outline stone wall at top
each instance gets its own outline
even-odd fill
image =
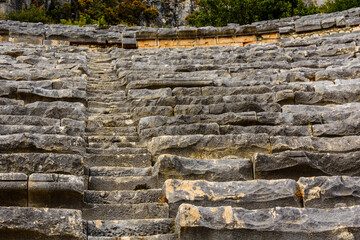
[[[96,25],[78,26],[54,25],[38,23],[25,23],[13,21],[0,21],[0,41],[23,42],[34,44],[47,45],[68,45],[98,47],[117,47],[129,49],[142,48],[193,47],[228,46],[245,46],[249,44],[260,43],[272,43],[277,42],[281,39],[286,38],[294,39],[326,35],[334,33],[351,32],[359,30],[360,18],[360,8],[355,8],[344,11],[328,14],[319,14],[300,17],[298,16],[276,20],[257,22],[247,25],[230,24],[224,27],[203,27],[199,28],[189,27],[168,28],[130,27],[123,25],[111,26],[107,28],[102,28]]]

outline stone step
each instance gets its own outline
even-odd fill
[[[124,220],[102,220],[88,221],[87,224],[88,235],[92,236],[109,237],[114,237],[137,236],[147,236],[163,234],[170,234],[174,233],[175,228],[174,219],[164,218],[162,219],[146,219]]]
[[[133,168],[115,167],[111,167],[105,166],[103,167],[91,167],[90,170],[90,176],[102,176],[117,177],[136,176],[150,176],[152,173],[152,168]]]
[[[88,142],[97,143],[107,143],[109,142],[114,143],[121,143],[136,142],[139,140],[138,137],[134,136],[103,136],[100,135],[96,136],[89,136],[87,139]]]
[[[183,203],[187,203],[199,206],[230,206],[243,207],[249,209],[254,209],[276,207],[285,207],[289,206],[294,207],[301,207],[302,196],[297,194],[298,190],[297,183],[293,180],[288,179],[276,180],[262,180],[242,181],[220,182],[211,182],[200,180],[178,180],[170,179],[164,182],[163,192],[170,207],[170,217],[175,217],[179,206]]]
[[[127,167],[140,167],[138,168],[146,167],[150,167],[152,166],[151,155],[147,153],[143,154],[118,154],[114,155],[100,154],[87,154],[85,157],[85,165],[89,167],[98,166],[104,166]]]
[[[160,203],[163,202],[162,191],[161,189],[150,189],[146,190],[135,190],[137,191],[132,190],[112,191],[98,191],[88,190],[84,191],[84,203],[101,204],[128,204],[151,203],[156,202]]]
[[[156,176],[142,176],[122,177],[118,177],[98,176],[89,176],[89,190],[100,190],[104,191],[123,190],[143,190],[148,189],[157,188],[157,180]]]
[[[111,119],[111,118],[106,120],[104,119],[99,119],[99,118],[96,120],[88,120],[87,123],[87,127],[89,128],[108,127],[114,127],[118,128],[125,127],[133,127],[137,125],[135,121],[131,119],[124,119],[118,118],[120,119],[115,118]]]
[[[135,136],[137,135],[137,131],[136,127],[88,127],[85,129],[87,136],[100,135],[112,135],[131,136]]]
[[[127,107],[120,107],[118,108],[88,108],[87,111],[90,116],[92,115],[107,114],[130,114],[130,109]]]
[[[277,240],[300,239],[357,239],[360,235],[360,206],[328,209],[281,207],[252,210],[248,210],[243,208],[227,206],[221,207],[199,207],[187,204],[183,204],[179,209],[176,228],[178,229],[179,239],[208,239],[212,240],[223,239],[244,239],[255,240],[262,239]]]
[[[103,142],[89,142],[88,145],[90,147],[93,149],[97,149],[101,150],[102,149],[121,148],[137,148],[143,146],[142,144],[138,144],[138,142],[116,142],[114,143],[110,141],[102,143]],[[111,154],[117,154],[115,149],[114,153],[108,152],[106,151],[100,153]]]
[[[347,153],[332,153],[326,152],[322,153],[318,153],[307,151],[286,151],[284,152],[269,154],[255,154],[252,159],[253,164],[255,171],[255,178],[260,179],[277,179],[290,178],[296,180],[301,177],[307,177],[331,175],[335,176],[336,175],[359,176],[360,172],[360,165],[357,160],[360,159],[360,151],[356,151]]]
[[[114,84],[99,84],[90,86],[89,85],[87,89],[90,90],[122,90],[125,88],[121,85],[123,84],[112,83]]]
[[[88,240],[178,240],[178,235],[176,234],[160,234],[162,235],[144,236],[138,236],[120,237],[96,237],[88,236]]]
[[[187,158],[174,155],[170,155],[160,155],[154,167],[154,175],[158,176],[159,184],[160,186],[168,179],[198,180],[202,179],[202,180],[222,182],[229,181],[243,181],[252,179],[252,167],[249,159],[239,159],[235,158],[227,159],[199,159]]]
[[[200,158],[217,159],[229,156],[235,156],[238,158],[250,158],[255,153],[269,153],[270,147],[269,136],[266,134],[239,134],[235,135],[181,135],[153,137],[151,141],[148,142],[148,149],[151,154],[156,157],[162,154],[173,154],[191,158],[202,159]]]
[[[94,102],[89,102],[88,104],[88,108],[110,108],[108,109],[115,108],[124,108],[128,107],[128,104],[126,103],[107,103],[95,101],[96,102],[92,101]]]
[[[88,220],[114,220],[137,219],[144,219],[165,218],[169,218],[169,206],[165,203],[141,203],[139,204],[88,204],[82,209],[82,213],[83,219]]]
[[[145,148],[134,148],[130,147],[120,148],[112,146],[111,146],[107,148],[86,148],[86,152],[90,154],[90,153],[93,154],[113,155],[120,154],[141,154],[148,153],[147,149]]]

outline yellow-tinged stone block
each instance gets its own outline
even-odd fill
[[[260,36],[264,39],[278,39],[280,37],[279,34],[280,33],[271,33],[267,34],[263,34]]]
[[[164,40],[159,40],[159,48],[169,48],[173,47],[173,40],[171,39],[162,39]]]
[[[236,43],[254,42],[255,40],[255,43],[257,39],[255,35],[249,35],[247,36],[236,36],[234,39]]]
[[[234,37],[219,37],[218,40],[218,44],[223,46],[223,44],[228,44],[235,43],[234,39],[232,38]]]
[[[264,40],[261,40],[260,43],[275,43],[279,41],[279,39],[268,39]]]
[[[9,37],[8,41],[15,43],[20,43],[22,42],[30,44],[39,45],[43,45],[43,38],[39,38],[26,36],[27,37]]]
[[[197,44],[197,40],[195,39],[178,39],[174,41],[174,46],[179,47],[195,47]]]
[[[138,45],[139,50],[141,48],[154,48],[158,47],[156,45],[156,40],[154,39],[152,40],[139,40],[137,41]]]
[[[216,38],[200,38],[198,41],[198,45],[201,46],[215,46],[217,45]]]
[[[9,41],[9,37],[7,36],[0,36],[0,41],[4,41],[5,42]]]
[[[244,46],[252,44],[256,44],[258,42],[254,41],[252,42],[248,42],[244,43]]]
[[[70,42],[69,41],[61,40],[48,40],[45,42],[49,43],[47,44],[52,46],[56,45],[61,45],[70,46]]]

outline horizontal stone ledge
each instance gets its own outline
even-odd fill
[[[68,153],[81,154],[85,153],[85,140],[81,137],[74,137],[63,135],[39,134],[24,133],[22,134],[0,135],[0,151],[6,153],[10,151],[23,151],[27,149],[36,149],[42,151],[54,152],[61,153]]]
[[[153,137],[163,136],[168,135],[188,135],[193,134],[214,135],[218,135],[220,134],[219,125],[215,123],[194,123],[190,124],[186,124],[171,126],[163,126],[154,128],[142,129],[139,130],[139,137],[142,139],[149,139]],[[1,132],[1,128],[0,126],[0,130]]]
[[[59,208],[80,209],[82,208],[84,187],[84,178],[81,176],[76,176],[56,174],[51,174],[35,173],[29,176],[28,191],[28,205],[31,207],[40,207]]]
[[[132,81],[125,87],[128,89],[132,89],[147,88],[149,87],[154,88],[159,87],[157,88],[168,87],[172,87],[170,88],[177,87],[190,87],[209,86],[213,86],[214,84],[212,80],[196,80],[176,79],[170,79],[168,80],[159,79],[155,80],[142,80]]]
[[[0,154],[0,172],[6,173],[7,172],[15,172],[28,174],[37,173],[58,173],[76,175],[83,175],[83,158],[81,155],[73,154],[66,154],[44,153],[13,153],[11,154],[8,153],[4,154]]]
[[[0,206],[17,206],[26,207],[27,205],[27,180],[27,175],[22,173],[0,173]]]
[[[270,146],[269,141],[269,136],[266,134],[242,134],[238,135],[199,135],[165,136],[155,137],[149,142],[147,148],[155,156],[162,154],[174,154],[186,157],[203,158],[222,158],[226,156],[247,157],[256,152],[265,153],[269,153]]]
[[[341,105],[337,105],[333,104],[323,106],[303,105],[284,105],[282,108],[282,112],[287,113],[311,112],[321,113],[336,112],[352,111],[359,110],[360,108],[360,102],[352,102],[354,103],[349,103]]]
[[[307,151],[323,153],[343,153],[356,151],[360,151],[360,136],[349,136],[329,138],[327,137],[304,137],[282,136],[270,136],[271,151],[275,153],[278,152],[290,150],[295,151]]]
[[[313,132],[313,136],[320,137],[326,137],[343,136],[360,135],[360,121],[357,119],[352,118],[348,118],[343,121],[339,121],[326,124],[326,119],[323,120],[325,124],[317,124],[312,126]]]
[[[265,133],[269,135],[270,136],[312,136],[311,126],[270,126],[266,125],[262,126],[261,125],[253,126],[245,126],[223,125],[225,126],[220,126],[220,134],[242,134],[246,133],[251,134],[258,134]]]
[[[190,180],[166,180],[163,187],[163,193],[167,200],[170,207],[170,216],[175,216],[179,205],[183,203],[189,203],[201,206],[221,206],[225,205],[243,207],[249,209],[266,208],[280,206],[284,207],[287,206],[300,207],[299,199],[296,195],[297,187],[295,180],[286,179],[282,180],[274,180],[270,181],[266,180],[241,181],[223,182],[209,182],[201,180],[190,181]]]
[[[85,121],[87,117],[86,116],[86,108],[83,103],[75,102],[71,102],[58,101],[54,102],[36,102],[22,106],[12,106],[0,105],[0,115],[16,115],[31,116],[35,116],[47,118],[53,118],[58,119],[67,118],[80,121]]]
[[[345,237],[351,239],[357,239],[360,235],[360,227],[359,206],[328,209],[281,207],[266,209],[250,210],[228,206],[224,207],[199,207],[187,204],[180,205],[176,220],[176,227],[179,235],[179,239],[209,239],[213,240],[220,239],[252,239],[250,240],[263,239],[285,240],[292,239],[341,239]]]
[[[83,226],[81,211],[78,210],[62,209],[34,208],[20,207],[0,207],[0,234],[3,239],[21,239],[28,240],[33,239],[56,240],[72,240],[76,239],[81,240],[85,240],[86,236],[83,232],[84,227]]]
[[[249,180],[252,178],[251,173],[252,171],[249,159],[230,158],[226,159],[194,159],[165,154],[167,155],[160,155],[154,167],[153,174],[157,176],[160,187],[167,179],[180,179],[195,180],[200,179],[210,181],[220,181],[218,182]]]
[[[321,104],[330,104],[328,103],[337,104],[344,104],[354,102],[360,102],[360,90],[358,91],[353,88],[356,87],[360,87],[360,83],[359,86],[350,86],[353,90],[351,91],[350,89],[345,91],[340,89],[339,89],[335,91],[331,91],[327,90],[323,92],[295,92],[295,103],[298,104],[306,104],[310,105]],[[340,87],[338,86],[334,86],[334,88],[336,87]]]
[[[352,206],[360,204],[360,177],[336,176],[332,177],[318,176],[320,177],[307,177],[309,178],[302,177],[297,181],[298,185],[301,190],[303,197],[303,203],[305,207],[312,208],[328,208]]]
[[[285,152],[270,154],[262,154],[258,153],[253,156],[252,161],[254,165],[255,175],[255,179],[279,179],[286,178],[297,179],[301,177],[332,175],[338,175],[359,176],[360,172],[360,153],[359,151],[347,153],[318,153],[303,151],[285,151]]]
[[[44,126],[60,126],[60,119],[49,118],[36,116],[13,115],[0,115],[0,124],[3,125],[25,125]]]

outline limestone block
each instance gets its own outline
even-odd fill
[[[243,134],[239,135],[225,135],[221,136],[215,135],[193,135],[171,136],[162,136],[153,138],[148,144],[148,150],[154,155],[167,154],[165,153],[180,155],[188,157],[201,158],[221,158],[230,155],[240,157],[246,157],[255,152],[268,153],[270,145],[269,144],[269,136],[266,134]]]
[[[336,20],[336,26],[339,27],[344,27],[346,24],[346,20],[344,16],[339,16],[341,17],[336,17],[335,22]]]
[[[334,26],[335,26],[336,23],[335,18],[331,17],[327,17],[327,18],[321,20],[321,27],[324,29],[330,28]]]
[[[29,190],[28,205],[32,207],[39,207],[62,208],[81,209],[82,205],[83,196],[84,188],[84,181],[83,177],[78,176],[55,174],[45,174],[35,173],[30,175],[28,188]]]
[[[176,180],[170,179],[164,182],[163,192],[168,202],[170,209],[170,217],[174,217],[176,214],[179,206],[183,203],[188,203],[200,206],[225,206],[223,205],[242,207],[249,209],[266,208],[278,206],[284,207],[287,206],[300,206],[299,201],[295,193],[297,189],[296,181],[287,179],[270,181],[264,180],[243,181],[221,182],[209,182],[201,180],[192,181],[186,180]]]
[[[0,124],[5,125],[26,125],[45,126],[60,126],[60,121],[59,119],[47,118],[35,116],[25,116],[17,115],[19,116],[11,115],[0,115]]]
[[[0,234],[3,239],[17,239],[30,240],[34,239],[55,240],[84,240],[87,238],[83,232],[82,214],[80,210],[60,209],[34,208],[13,207],[0,207]]]
[[[128,91],[128,98],[131,99],[155,99],[163,97],[167,97],[172,96],[172,93],[171,88],[164,88],[162,89],[151,90],[149,89],[136,89],[132,90],[132,89]]]
[[[74,102],[69,102],[58,101],[54,102],[36,102],[26,105],[26,111],[27,115],[38,116],[52,118],[57,118],[59,119],[64,118],[68,118],[76,120],[81,120],[85,121],[87,119],[86,112],[86,107],[82,103]]]
[[[198,123],[193,124],[189,124],[170,126],[163,126],[155,128],[147,129],[139,129],[139,137],[143,139],[148,139],[154,137],[162,136],[167,135],[189,135],[194,134],[213,135],[211,134],[219,135],[220,133],[219,129],[219,125],[215,123]],[[1,126],[0,129],[1,131]]]
[[[308,32],[312,31],[321,30],[322,29],[321,24],[321,22],[317,19],[300,19],[295,22],[295,30],[297,33]]]
[[[161,87],[195,87],[210,86],[214,85],[214,81],[212,80],[208,80],[188,79],[173,79],[169,80],[165,79],[148,79],[146,80],[140,80],[132,81],[125,87],[128,89],[150,88]]]
[[[27,205],[27,175],[22,173],[0,173],[0,206],[15,206],[26,207]]]
[[[59,173],[77,175],[83,175],[83,158],[81,155],[69,154],[38,153],[14,153],[10,154],[0,154],[0,172],[6,173],[7,172],[19,172],[27,174],[36,173]]]
[[[323,209],[284,207],[279,207],[267,209],[250,210],[228,206],[220,207],[200,207],[187,204],[182,204],[179,209],[176,220],[176,227],[179,234],[179,239],[208,239],[212,240],[221,239],[247,239],[251,240],[266,239],[277,240],[300,239],[356,239],[360,236],[359,225],[360,220],[359,217],[360,206],[329,209]]]
[[[324,152],[329,152],[336,153],[356,151],[360,151],[360,136],[348,136],[332,138],[328,138],[304,137],[299,137],[275,136],[270,138],[272,152],[277,152],[289,150],[298,151],[305,150],[303,151]]]
[[[326,119],[324,119],[324,124],[317,124],[312,126],[313,130],[313,136],[320,137],[326,137],[341,136],[360,135],[360,121],[355,119],[350,118],[343,121],[339,121],[326,124]]]
[[[171,39],[160,39],[158,40],[159,42],[159,48],[169,48],[174,47],[173,40]]]
[[[148,48],[153,48],[157,47],[156,42],[156,40],[154,39],[152,40],[138,40],[137,43],[139,49]]]
[[[339,176],[329,177],[320,176],[318,177],[310,177],[306,178],[302,177],[297,182],[300,189],[303,195],[303,202],[305,207],[314,208],[329,208],[350,206],[359,205],[360,199],[359,191],[360,189],[360,177],[355,177]]]
[[[199,46],[216,46],[217,44],[216,38],[199,38],[198,43]]]
[[[186,158],[173,155],[160,155],[154,167],[154,175],[157,175],[159,180],[160,186],[167,179],[183,179],[192,180],[201,179],[209,181],[217,181],[221,182],[228,181],[238,181],[251,179],[251,168],[249,159],[230,158],[226,159],[198,159]]]
[[[360,172],[360,153],[359,151],[347,153],[317,153],[301,151],[286,151],[281,153],[271,154],[262,154],[258,153],[254,155],[252,161],[254,165],[256,178],[273,179],[277,179],[288,178],[297,179],[302,176],[307,177],[313,176],[338,175],[359,176]]]

